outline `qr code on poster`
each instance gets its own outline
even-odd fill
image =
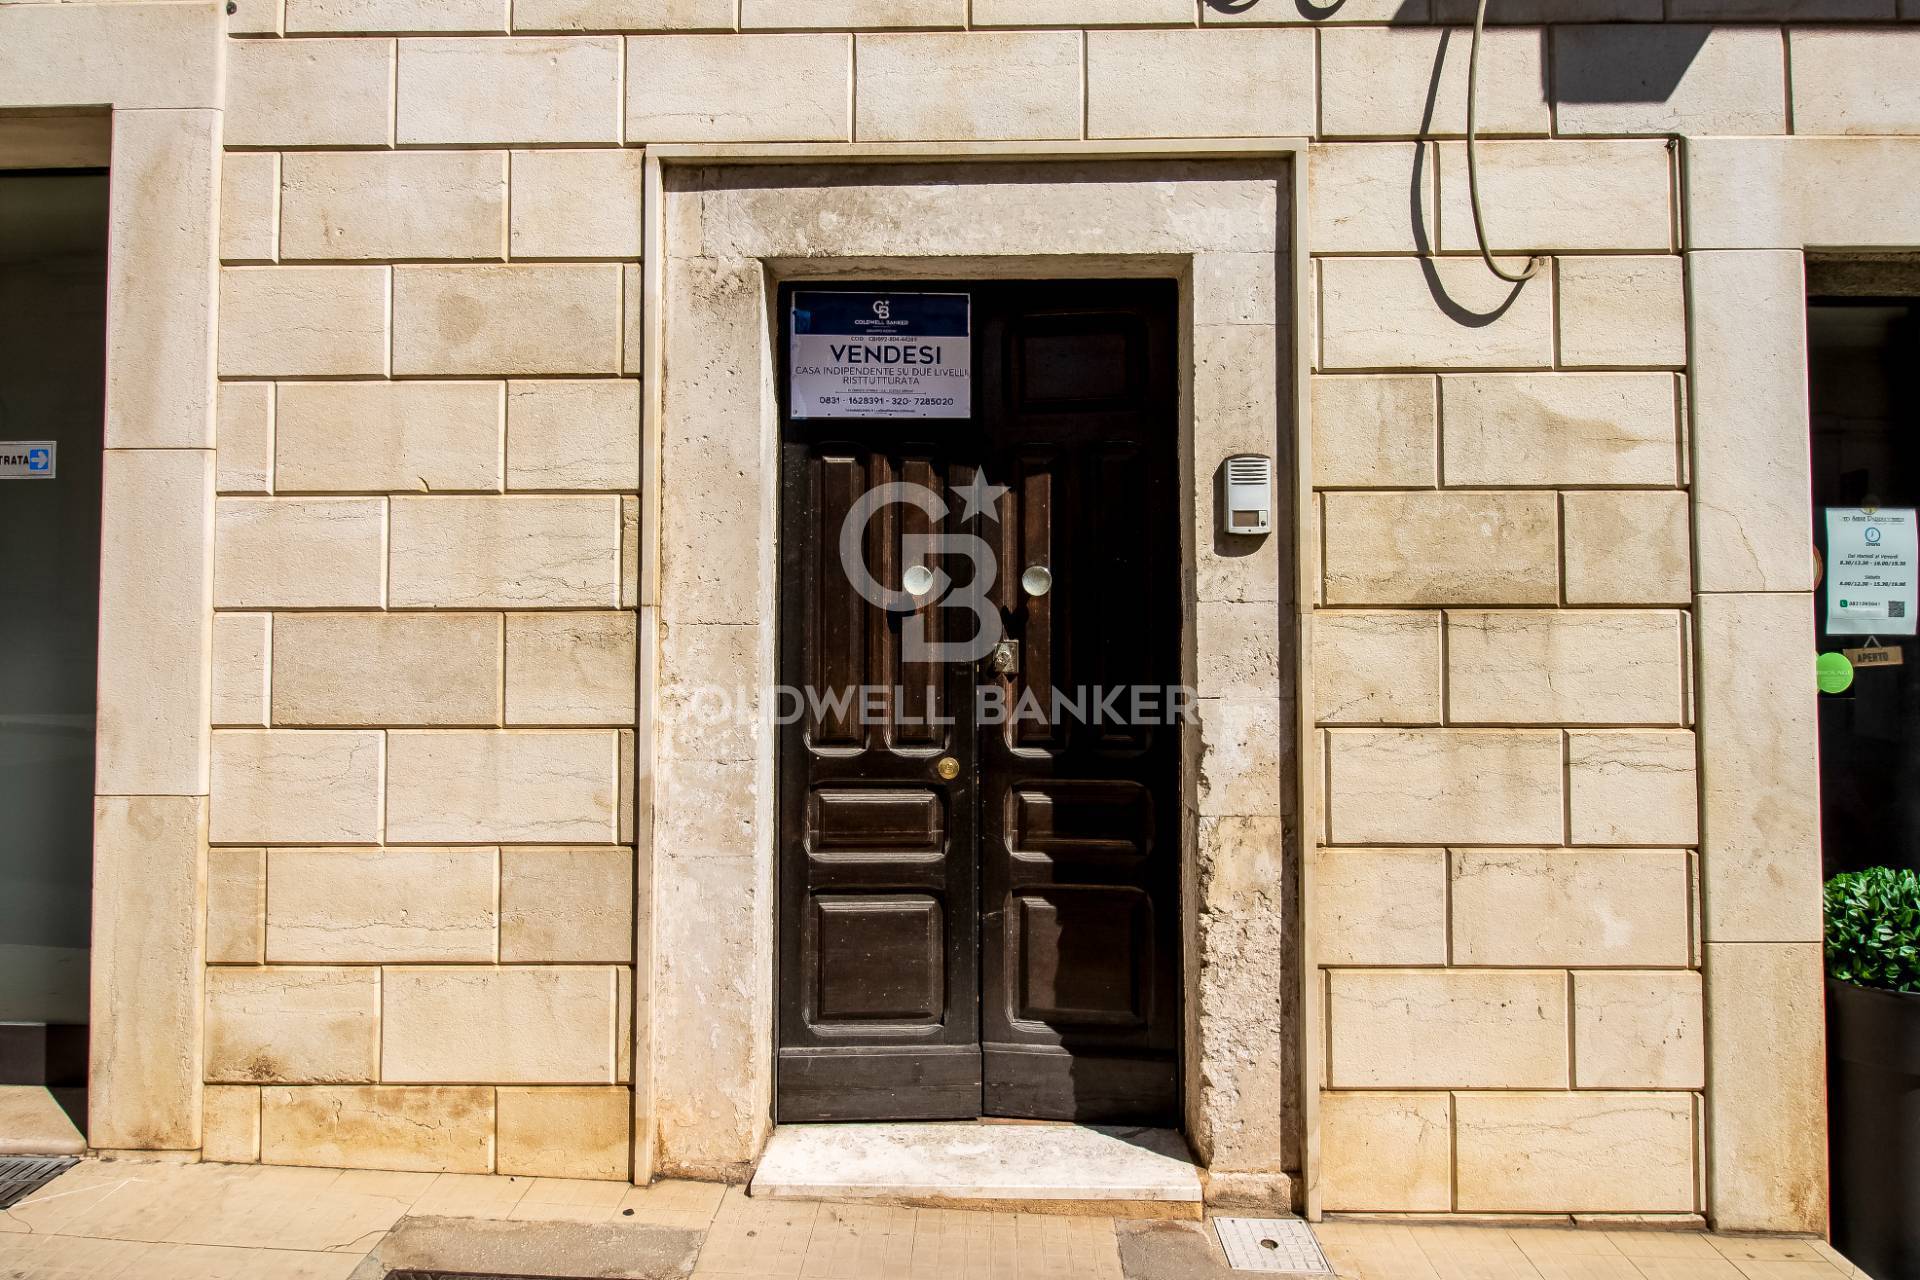
[[[1903,600],[1888,601],[1888,618],[1904,618],[1906,614],[1907,602]]]

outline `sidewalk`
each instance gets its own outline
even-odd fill
[[[668,1181],[643,1189],[622,1184],[566,1180],[122,1161],[86,1161],[0,1216],[0,1280],[379,1280],[401,1268],[579,1277],[878,1280],[1216,1280],[1253,1273],[1227,1271],[1203,1225],[747,1198],[738,1187]],[[1328,1223],[1315,1230],[1341,1277],[1356,1280],[1841,1280],[1860,1275],[1820,1241],[1682,1233]]]

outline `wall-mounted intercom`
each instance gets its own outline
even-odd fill
[[[1253,453],[1228,457],[1220,469],[1219,519],[1222,533],[1232,535],[1260,535],[1271,532],[1273,505],[1273,463],[1270,457]]]

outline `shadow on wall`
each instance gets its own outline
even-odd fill
[[[1551,47],[1541,59],[1542,98],[1553,104],[1659,103],[1671,98],[1703,47],[1711,29],[1706,25],[1668,25],[1661,22],[1662,0],[1647,0],[1645,22],[1556,26]],[[1435,249],[1420,194],[1430,151],[1416,148],[1410,176],[1409,203],[1416,244],[1430,292],[1440,310],[1458,325],[1482,328],[1499,320],[1517,300],[1524,285],[1517,285],[1490,311],[1468,308],[1449,295],[1431,259]],[[1478,0],[1404,0],[1389,21],[1407,25],[1444,24],[1430,77],[1420,130],[1422,137],[1431,137],[1443,69],[1453,44],[1470,38],[1461,26],[1473,23]],[[1308,21],[1325,21],[1338,15],[1348,0],[1204,0],[1208,7],[1224,14],[1251,14],[1262,6],[1291,7]],[[1545,24],[1554,18],[1537,0],[1489,0],[1489,22]]]

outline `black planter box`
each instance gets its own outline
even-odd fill
[[[1920,996],[1865,988],[1827,979],[1828,1089],[1832,1241],[1835,1247],[1875,1280],[1920,1280]]]

